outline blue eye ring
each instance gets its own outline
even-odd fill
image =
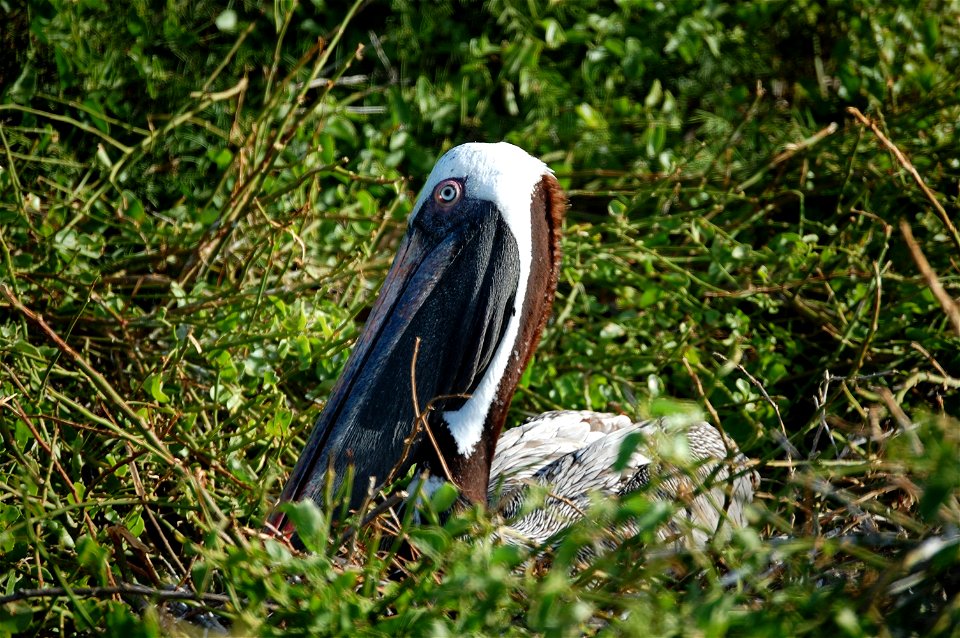
[[[435,187],[433,195],[434,200],[440,207],[450,207],[459,202],[462,197],[462,186],[458,180],[452,179],[448,179],[441,182]]]

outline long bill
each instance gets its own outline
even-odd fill
[[[516,242],[493,208],[479,220],[472,216],[451,230],[439,234],[412,226],[404,239],[362,333],[315,426],[281,496],[281,501],[321,500],[328,472],[332,468],[334,493],[341,488],[351,465],[355,479],[349,488],[350,506],[357,507],[366,495],[372,477],[375,484],[381,484],[395,468],[402,470],[419,459],[420,437],[415,437],[409,458],[402,458],[416,421],[412,367],[415,362],[416,397],[419,410],[429,406],[456,410],[464,399],[435,400],[442,397],[469,396],[485,372],[512,314],[519,275]],[[278,510],[268,520],[268,527],[290,539],[295,532],[290,521]],[[414,363],[414,351],[418,338],[421,344]]]

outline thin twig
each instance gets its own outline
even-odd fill
[[[905,435],[911,443],[912,450],[918,456],[923,455],[923,446],[917,435],[912,421],[897,402],[895,397],[889,389],[885,387],[879,387],[876,390]]]
[[[464,399],[469,399],[471,394],[459,394],[443,395],[432,398],[421,412],[417,395],[416,376],[416,365],[421,338],[417,337],[414,346],[414,351],[411,361],[411,379],[413,404],[415,417],[410,435],[404,440],[404,448],[399,459],[382,485],[389,485],[404,464],[411,450],[415,439],[421,428],[425,430],[433,445],[447,480],[452,483],[457,484],[452,480],[452,475],[440,451],[439,446],[427,422],[428,417],[437,402],[455,398]]]
[[[828,370],[824,370],[824,379],[818,387],[818,394],[814,396],[813,400],[819,420],[819,425],[810,448],[810,458],[813,458],[818,448],[820,438],[823,432],[826,432],[828,436],[832,439],[829,426],[826,419],[826,407],[829,397],[829,389],[831,381],[835,378]]]
[[[367,525],[383,513],[407,499],[409,495],[406,491],[400,490],[392,494],[384,500],[376,505],[368,512],[357,526],[350,526],[345,529],[337,540],[336,547],[341,547],[356,534],[357,530]]]
[[[433,399],[428,403],[426,412],[421,413],[417,396],[416,373],[416,367],[421,339],[417,337],[414,344],[414,350],[411,361],[410,376],[411,376],[412,396],[414,410],[416,422],[424,429],[436,453],[445,477],[448,482],[455,484],[451,473],[447,465],[436,439],[428,423],[427,418],[432,409]]]
[[[694,382],[698,393],[705,405],[713,420],[714,424],[719,426],[721,422],[719,415],[712,404],[707,397],[700,379],[696,372],[692,367],[686,357],[682,357],[681,360],[688,374]]]
[[[714,352],[714,356],[726,363],[731,363],[747,377],[762,394],[765,399],[774,409],[783,437],[781,444],[792,462],[792,454],[795,450],[792,445],[783,445],[784,442],[789,443],[786,427],[782,419],[778,405],[770,396],[760,382],[744,368],[741,364],[732,362],[726,357],[720,353]],[[794,471],[791,469],[789,473],[792,477]]]
[[[415,373],[416,360],[419,348],[420,338],[416,337],[414,348],[414,353],[411,365],[411,374],[414,409],[416,415],[410,433],[404,441],[404,446],[398,460],[391,469],[384,481],[384,485],[391,484],[404,465],[411,451],[419,430],[420,423],[418,402],[416,390]]]
[[[142,482],[136,462],[137,455],[127,441],[126,446],[129,455],[126,459],[137,496],[141,499],[142,506],[148,518],[160,540],[162,548],[171,559],[177,569],[175,573],[178,579],[183,578],[187,571],[174,551],[167,537],[154,514],[150,505],[145,488]]]
[[[960,389],[960,379],[953,378],[945,374],[943,376],[921,371],[913,373],[910,377],[908,377],[901,388],[896,395],[896,402],[902,402],[908,392],[918,384],[924,382],[940,385],[945,391],[947,388]]]
[[[809,148],[815,145],[838,130],[838,125],[831,122],[828,126],[818,131],[811,136],[795,143],[788,144],[784,150],[771,159],[769,163],[748,179],[736,187],[735,192],[741,193],[761,179],[765,174],[774,168],[790,159],[796,154]]]
[[[151,597],[167,600],[191,600],[199,602],[207,602],[219,604],[230,604],[233,600],[227,595],[208,593],[201,594],[184,590],[163,589],[134,584],[122,584],[117,586],[95,587],[80,587],[72,588],[68,591],[66,587],[53,587],[38,589],[24,589],[5,596],[0,596],[0,605],[30,599],[65,597],[71,594],[82,597],[97,598],[111,597],[118,594]],[[267,603],[272,609],[276,607]]]
[[[931,203],[950,234],[956,248],[960,251],[960,234],[949,217],[941,203],[937,199],[931,189],[927,186],[917,170],[895,144],[886,137],[873,120],[866,117],[856,107],[848,107],[847,111],[870,129],[887,149],[891,152],[904,169],[909,172],[924,194]]]
[[[937,299],[948,318],[956,334],[960,337],[960,308],[944,289],[935,272],[930,265],[913,235],[911,227],[903,218],[900,222],[900,229],[913,259],[931,291]]]

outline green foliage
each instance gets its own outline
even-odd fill
[[[912,163],[951,218],[959,207],[960,9],[956,2],[585,2],[408,3],[278,2],[132,2],[3,1],[0,66],[0,403],[0,574],[4,574],[0,634],[109,633],[146,636],[187,631],[183,609],[211,609],[236,632],[266,635],[349,633],[743,635],[950,635],[960,621],[957,595],[960,464],[960,339],[912,257],[899,224],[906,223],[949,296],[960,298],[956,240],[899,159],[845,110],[864,110]],[[555,315],[513,404],[513,419],[554,407],[623,411],[639,416],[702,411],[734,437],[765,479],[750,527],[696,552],[657,546],[652,530],[668,513],[642,496],[597,507],[543,562],[489,539],[499,522],[474,509],[441,521],[436,515],[456,494],[442,491],[423,507],[423,525],[397,520],[409,543],[394,543],[383,520],[349,535],[329,523],[337,504],[286,506],[311,553],[303,556],[257,532],[339,372],[392,256],[423,177],[447,146],[472,140],[510,140],[549,162],[571,196]],[[610,522],[629,515],[647,522],[637,539],[577,570],[571,567]]]

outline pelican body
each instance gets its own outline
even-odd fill
[[[634,423],[626,417],[578,412],[549,413],[509,432],[497,447],[513,394],[551,312],[560,265],[560,231],[567,203],[555,176],[544,163],[509,143],[472,143],[454,147],[437,162],[415,204],[403,240],[364,329],[313,430],[281,496],[281,501],[321,500],[330,469],[336,490],[353,467],[351,507],[359,507],[370,486],[401,476],[412,463],[433,477],[454,482],[468,502],[485,503],[494,492],[501,494],[501,510],[510,514],[532,482],[559,488],[563,493],[548,515],[518,520],[514,529],[532,542],[539,542],[576,519],[588,492],[622,494],[643,484],[652,464],[649,453],[635,452],[626,468],[612,469],[624,437],[631,432],[657,430],[657,422]],[[742,503],[751,498],[750,477],[725,466],[711,476],[735,480],[731,488],[690,489],[693,518],[714,530],[720,518],[742,523]],[[736,450],[705,422],[691,431],[691,456],[716,464],[742,461]],[[290,522],[279,512],[272,515],[267,525],[288,538],[295,534]],[[667,482],[659,488],[665,498],[676,498],[680,485]]]

